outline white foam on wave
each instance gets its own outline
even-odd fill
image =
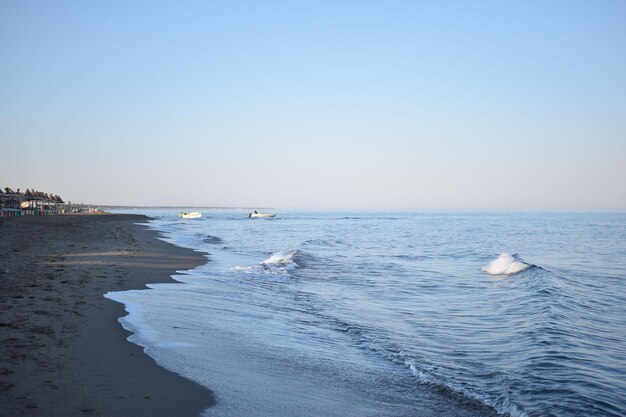
[[[253,273],[276,274],[284,275],[288,274],[290,270],[298,266],[294,258],[300,253],[296,250],[291,251],[277,252],[272,254],[266,259],[256,265],[250,265],[244,266],[238,265],[231,268],[231,270],[241,271],[247,273]]]
[[[297,251],[288,251],[286,252],[278,252],[274,253],[268,258],[260,263],[267,266],[272,265],[284,265],[282,266],[288,265],[295,264],[294,257],[297,253]]]
[[[482,271],[490,275],[509,275],[518,273],[528,269],[531,265],[522,261],[518,260],[513,256],[509,254],[503,253],[499,255],[499,257],[491,262],[487,265],[481,268]]]

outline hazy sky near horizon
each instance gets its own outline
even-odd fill
[[[107,204],[240,206],[391,209],[626,209],[626,1],[174,1],[4,1],[0,5],[0,136],[1,143],[0,186],[54,192],[69,200]]]

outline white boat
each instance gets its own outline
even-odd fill
[[[182,212],[178,214],[178,216],[184,219],[188,219],[199,218],[203,215],[199,212]]]
[[[249,214],[249,218],[272,218],[276,216],[276,214],[264,213],[257,213],[256,211]]]

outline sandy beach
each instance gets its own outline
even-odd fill
[[[212,392],[160,367],[137,346],[125,340],[129,335],[116,319],[126,314],[122,305],[104,298],[105,292],[144,288],[147,283],[168,282],[176,270],[186,270],[207,262],[201,254],[169,244],[157,239],[156,233],[136,224],[145,220],[145,216],[129,215],[86,215],[82,216],[49,216],[0,219],[0,416],[195,416],[214,402]]]

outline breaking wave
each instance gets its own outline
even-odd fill
[[[516,254],[512,255],[501,253],[498,258],[492,261],[487,265],[481,268],[482,271],[490,275],[512,275],[523,271],[533,266],[533,265],[522,261]]]
[[[302,255],[298,250],[292,250],[294,251],[278,252],[274,253],[268,258],[261,262],[261,265],[270,266],[276,265],[281,266],[293,265],[297,266],[297,258]]]
[[[277,252],[273,253],[266,259],[256,265],[246,266],[237,266],[231,269],[253,273],[265,273],[288,274],[290,270],[299,267],[302,262],[303,256],[302,252],[295,250],[291,250],[289,251]]]

